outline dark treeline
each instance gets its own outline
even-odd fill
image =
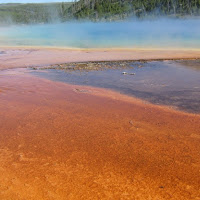
[[[84,18],[95,19],[121,19],[126,18],[132,16],[138,17],[153,16],[165,15],[178,16],[194,15],[195,16],[200,15],[200,0],[81,0],[76,2],[71,6],[69,10],[75,18],[80,19]]]
[[[96,21],[101,20],[119,20],[124,19],[130,17],[135,17],[142,18],[151,16],[155,16],[157,17],[161,15],[166,16],[173,16],[177,17],[190,16],[200,16],[200,0],[81,0],[77,1],[75,0],[70,3],[55,3],[33,4],[0,4],[0,24],[18,23],[22,24],[33,23],[49,23],[57,21],[65,21],[73,19],[87,19]]]
[[[16,24],[41,23],[49,23],[61,20],[67,16],[68,8],[73,4],[71,3],[41,3],[39,4],[0,4],[0,24],[12,24],[12,23]]]

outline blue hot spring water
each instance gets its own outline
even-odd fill
[[[162,19],[158,20],[134,20],[123,22],[101,22],[97,23],[89,22],[71,22],[52,24],[26,25],[16,25],[0,27],[0,46],[49,46],[83,48],[200,48],[200,19]]]

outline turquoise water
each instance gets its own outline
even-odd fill
[[[200,19],[189,19],[185,20],[171,19],[162,19],[160,20],[138,21],[134,20],[126,22],[113,22],[101,23],[83,22],[81,23],[73,22],[54,24],[25,25],[4,27],[0,27],[0,46],[6,46],[4,45],[13,46],[56,46],[64,47],[87,48],[107,48],[111,47],[132,48],[200,48]]]

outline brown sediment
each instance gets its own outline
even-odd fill
[[[178,62],[178,63],[190,68],[197,70],[200,70],[200,60],[180,60],[176,62]]]
[[[200,115],[188,114],[156,106],[110,91],[96,88],[70,85],[41,79],[23,74],[15,76],[7,75],[0,77],[0,89],[7,88],[6,92],[0,94],[0,189],[0,199],[23,199],[38,200],[43,199],[47,200],[54,199],[62,200],[71,199],[116,199],[145,200],[149,199],[158,200],[172,199],[177,200],[194,200],[200,199],[200,119]]]
[[[37,66],[37,65],[41,66],[53,64],[57,64],[73,62],[99,61],[108,61],[131,60],[139,60],[172,59],[195,59],[200,58],[200,50],[198,49],[137,49],[77,49],[53,48],[31,47],[0,47],[0,51],[5,51],[0,57],[0,69],[11,68]]]

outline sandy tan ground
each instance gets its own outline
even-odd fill
[[[69,85],[62,83],[57,83],[29,76],[25,74],[5,74],[0,74],[0,147],[0,199],[5,200],[90,200],[104,199],[111,200],[200,200],[200,115],[187,114],[148,104],[135,99],[102,89]]]
[[[7,68],[25,67],[39,65],[39,66],[43,65],[64,63],[69,62],[96,61],[129,60],[137,60],[144,59],[148,60],[153,59],[177,59],[184,58],[182,59],[200,58],[200,50],[173,50],[165,49],[167,50],[159,49],[117,49],[119,50],[113,49],[95,49],[91,50],[87,49],[57,49],[55,48],[53,49],[37,47],[0,47],[0,69]]]

